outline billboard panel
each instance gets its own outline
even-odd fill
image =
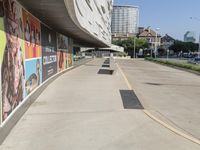
[[[2,93],[1,82],[2,84],[1,79],[1,68],[3,57],[3,55],[6,43],[6,35],[4,29],[4,24],[3,19],[4,15],[3,8],[3,3],[4,2],[0,1],[0,40],[1,38],[0,43],[0,125],[2,121]]]
[[[68,37],[65,36],[61,34],[57,34],[57,47],[58,45],[57,49],[61,51],[67,51],[68,49]]]
[[[2,120],[5,120],[19,104],[23,99],[24,85],[24,63],[23,52],[24,44],[23,40],[22,15],[22,9],[21,7],[16,1],[12,0],[3,0],[3,13],[1,12],[1,16],[3,14],[4,24],[5,30],[5,34],[2,34],[2,30],[0,35],[2,39],[0,44],[1,46],[1,52],[0,54],[2,59],[1,68],[1,75],[2,81],[1,79],[2,95]],[[1,21],[1,28],[3,28],[2,19]]]
[[[64,51],[57,51],[57,71],[60,72],[64,70],[65,70],[66,66],[66,54],[68,54]]]
[[[44,81],[48,79],[50,77],[57,73],[57,55],[56,50],[57,46],[56,41],[56,33],[50,29],[45,26],[46,25],[41,25],[42,39],[42,81]]]
[[[73,64],[73,41],[70,37],[69,39],[68,52],[67,56],[68,55],[67,61],[68,59],[68,67],[71,67]]]
[[[41,84],[42,78],[42,60],[41,58],[37,58],[37,59],[30,60],[25,62],[25,96],[29,95],[32,91],[33,91]]]
[[[22,10],[23,18],[24,33],[25,45],[25,59],[36,58],[41,57],[42,54],[41,49],[41,28],[39,20],[38,20],[25,10],[24,9]]]
[[[31,93],[33,91],[41,84],[42,80],[42,58],[41,39],[41,26],[40,21],[28,12],[26,10],[22,9],[23,23],[24,34],[25,58],[25,91],[24,95],[25,97]]]
[[[67,68],[68,64],[67,66],[68,61],[67,63],[67,58],[68,42],[68,37],[65,36],[61,34],[57,34],[57,66],[58,72],[65,70],[65,68]]]

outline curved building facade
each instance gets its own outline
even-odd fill
[[[52,1],[46,0],[37,0],[31,1],[23,0],[19,0],[19,2],[43,22],[47,23],[51,27],[64,34],[66,34],[74,39],[75,43],[81,45],[85,46],[98,47],[107,47],[110,42],[111,44],[111,20],[112,4],[112,0],[50,0]]]
[[[75,7],[75,12],[77,20],[81,27],[83,28],[96,38],[99,40],[103,41],[105,44],[109,45],[111,42],[111,20],[112,2],[111,0],[74,0]]]
[[[100,48],[101,47],[107,47],[111,42],[111,22],[112,0],[35,0],[31,1],[25,0],[0,0],[0,81],[0,143],[20,117],[32,102],[35,93],[40,93],[42,88],[53,79],[72,67],[73,65],[73,49],[74,45]]]

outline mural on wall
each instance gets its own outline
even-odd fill
[[[41,29],[40,22],[33,16],[25,10],[24,9],[22,10],[23,18],[24,31],[25,49],[25,57],[26,59],[35,58],[41,57],[42,54],[41,49]]]
[[[59,72],[65,70],[66,66],[66,54],[68,54],[64,51],[57,51],[57,71]]]
[[[28,61],[26,61],[25,70],[26,74],[25,72],[25,96],[29,95],[32,91],[36,89],[41,83],[42,79],[42,59],[40,58],[36,59],[35,59]]]
[[[57,34],[57,47],[58,45],[57,50],[57,66],[58,72],[62,71],[67,68],[68,64],[66,63],[68,63],[67,59],[68,61],[67,57],[68,43],[68,37],[65,36],[60,34]]]
[[[57,46],[56,39],[56,32],[53,31],[44,25],[41,25],[42,39],[42,81],[44,81],[48,79],[50,77],[57,73],[57,55],[56,50]]]
[[[63,51],[67,51],[68,49],[68,37],[65,36],[61,34],[57,34],[57,38],[58,50]]]
[[[5,48],[6,42],[6,38],[4,30],[4,25],[3,18],[4,14],[3,9],[3,3],[4,2],[0,1],[0,40],[1,38],[0,43],[0,125],[2,121],[2,97],[1,82],[2,84],[1,79],[1,66],[3,58],[3,53]]]
[[[2,59],[1,72],[1,78],[2,78],[1,82],[2,92],[2,120],[5,120],[10,114],[19,104],[23,99],[24,83],[24,63],[23,52],[24,44],[22,38],[23,40],[22,13],[22,9],[21,7],[16,1],[12,0],[3,0],[3,9],[4,9],[3,13],[1,11],[1,15],[3,14],[4,22],[4,26],[5,36],[1,34],[1,39],[3,43],[0,43],[1,45],[1,55]],[[2,29],[2,25],[1,23],[1,27]]]
[[[58,72],[65,70],[67,66],[71,66],[73,61],[72,60],[72,56],[73,50],[69,46],[69,42],[67,37],[56,33],[44,25],[41,25],[39,20],[38,20],[24,9],[22,7],[16,0],[0,0],[0,122],[5,121],[8,117],[16,108],[23,100],[23,99],[36,89],[41,83]],[[69,54],[66,53],[69,49]]]
[[[24,95],[25,97],[31,93],[33,91],[41,84],[42,78],[42,59],[41,40],[41,26],[39,20],[38,20],[33,16],[25,10],[23,8],[22,12],[23,20],[24,33],[25,53],[25,91]]]
[[[71,67],[73,64],[73,41],[70,37],[69,39],[68,52],[67,57],[68,55],[67,61],[68,59],[68,67]]]

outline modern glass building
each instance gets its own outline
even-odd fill
[[[112,19],[111,28],[113,37],[122,36],[126,37],[128,36],[135,35],[137,32],[139,24],[139,7],[135,6],[125,6],[117,5],[113,7]]]

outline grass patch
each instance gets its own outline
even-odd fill
[[[167,60],[163,60],[152,58],[145,58],[145,60],[155,62],[163,65],[167,65],[168,66],[181,68],[194,71],[200,73],[200,65],[196,64],[190,64],[186,62],[174,61]]]

